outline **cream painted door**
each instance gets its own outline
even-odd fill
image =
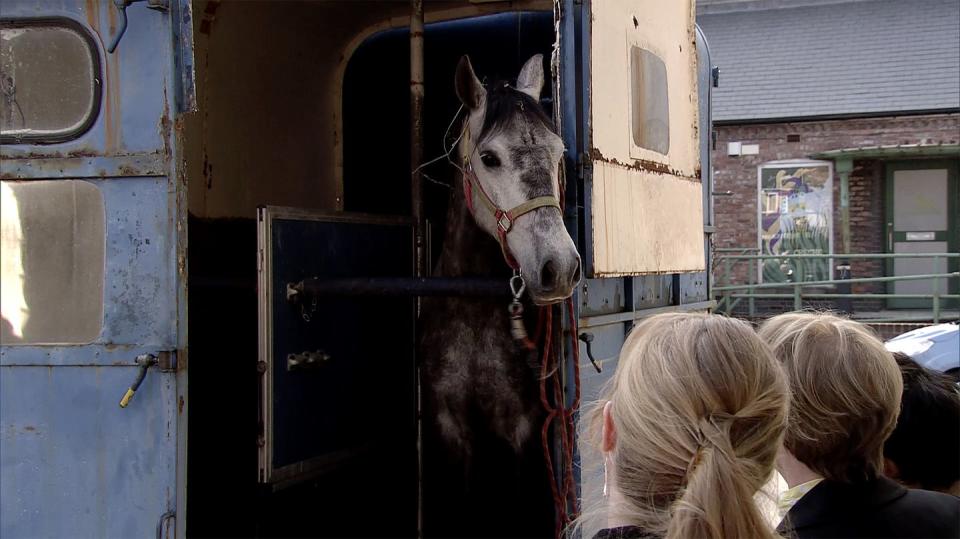
[[[655,0],[596,0],[591,3],[589,101],[590,131],[586,134],[593,174],[585,192],[589,204],[587,270],[590,277],[598,277],[704,271],[702,191],[699,150],[695,6],[692,0],[659,1]]]

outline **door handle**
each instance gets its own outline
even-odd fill
[[[136,362],[139,367],[137,376],[135,380],[124,394],[119,404],[121,408],[127,408],[135,393],[139,388],[146,376],[148,369],[152,366],[157,364],[157,357],[152,354],[142,354],[136,357]]]
[[[138,366],[137,377],[124,394],[119,403],[121,408],[126,408],[129,404],[145,378],[150,367],[158,365],[161,371],[166,372],[176,370],[176,364],[174,352],[167,351],[156,354],[147,353],[136,356],[135,362]]]

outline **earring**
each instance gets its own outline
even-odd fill
[[[604,498],[607,498],[609,494],[608,489],[608,474],[607,459],[608,458],[604,457],[603,468],[604,472],[603,495]]]

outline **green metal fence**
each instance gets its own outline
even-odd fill
[[[743,300],[747,301],[747,312],[751,317],[756,316],[756,299],[792,299],[794,311],[802,309],[805,300],[868,299],[923,299],[931,301],[931,320],[938,324],[943,314],[943,301],[960,300],[960,294],[942,293],[940,284],[945,282],[948,293],[952,281],[960,281],[960,271],[928,274],[820,280],[814,281],[759,283],[757,264],[770,259],[784,260],[825,261],[831,266],[838,263],[848,264],[850,260],[871,259],[895,259],[916,258],[933,259],[935,269],[940,266],[940,260],[960,259],[960,253],[882,253],[860,254],[802,254],[770,255],[758,254],[759,248],[722,248],[717,250],[715,273],[720,270],[719,286],[712,287],[712,291],[717,300],[714,312],[731,313]],[[861,283],[883,283],[931,279],[931,291],[927,294],[865,293],[825,293],[822,289]],[[735,285],[732,280],[737,265],[747,263],[748,283]],[[897,321],[903,319],[894,314],[881,321]]]

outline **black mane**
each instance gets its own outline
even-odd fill
[[[518,116],[529,122],[535,122],[543,125],[552,132],[556,134],[556,129],[552,120],[547,115],[538,102],[525,93],[516,89],[504,82],[497,82],[487,89],[485,116],[479,139],[482,140],[497,133],[510,126]]]

